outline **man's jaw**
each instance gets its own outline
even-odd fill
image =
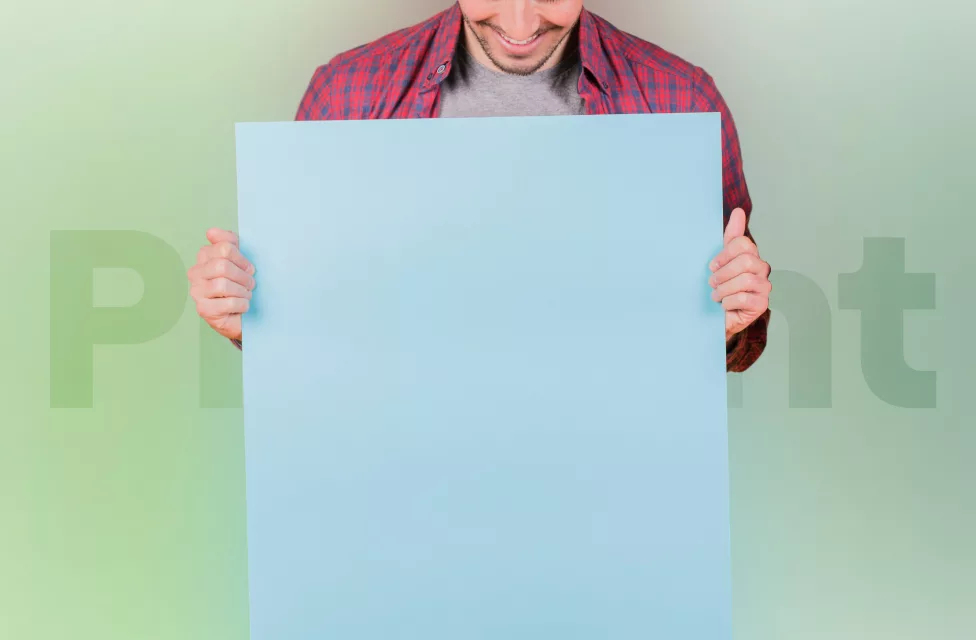
[[[549,40],[543,36],[550,31],[560,29],[554,25],[546,25],[526,41],[515,40],[487,21],[474,22],[463,16],[465,27],[465,35],[472,40],[476,40],[488,62],[502,72],[518,75],[530,75],[547,64],[572,30],[571,28],[548,52],[541,53],[541,48]],[[538,54],[543,57],[535,64],[525,66],[533,54]]]

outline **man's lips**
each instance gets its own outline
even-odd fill
[[[524,55],[529,53],[536,47],[545,31],[536,33],[527,39],[519,40],[510,37],[497,30],[493,30],[504,49],[515,55]]]

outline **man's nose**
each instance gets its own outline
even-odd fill
[[[499,15],[500,26],[509,37],[518,40],[528,39],[539,29],[540,21],[537,8],[533,0],[502,0]]]

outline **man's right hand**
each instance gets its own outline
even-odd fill
[[[210,243],[199,251],[196,264],[187,271],[190,284],[190,294],[196,303],[198,315],[221,335],[233,340],[241,340],[242,334],[241,315],[248,310],[255,283],[255,267],[240,253],[238,236],[229,230],[211,229],[207,233],[207,238]]]

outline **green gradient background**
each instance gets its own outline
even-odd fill
[[[976,498],[976,441],[970,403],[975,361],[972,242],[976,221],[970,209],[976,103],[973,5],[964,2],[717,0],[658,0],[643,3],[602,1],[587,5],[616,24],[702,65],[715,77],[738,121],[754,201],[756,240],[775,270],[797,272],[816,282],[832,305],[832,409],[790,409],[786,317],[775,311],[767,352],[753,369],[729,379],[742,404],[730,412],[736,638],[747,640],[820,639],[966,639],[976,637]],[[365,2],[291,0],[239,3],[217,0],[52,2],[5,4],[0,32],[5,77],[0,86],[0,212],[0,261],[5,289],[0,308],[0,639],[238,639],[248,637],[242,421],[240,409],[200,409],[200,348],[217,347],[227,383],[206,393],[232,399],[240,378],[240,356],[202,332],[190,302],[174,330],[145,345],[96,347],[92,410],[49,409],[50,231],[65,229],[129,229],[151,232],[173,245],[190,265],[209,225],[235,227],[234,121],[290,119],[314,68],[338,52],[424,18],[448,4],[429,0]],[[938,371],[938,408],[912,411],[887,405],[870,392],[861,373],[859,312],[838,309],[837,275],[859,270],[865,237],[904,237],[908,271],[937,274],[937,310],[905,313],[905,359],[917,369]],[[139,279],[108,273],[95,284],[98,301],[125,306],[141,296]]]

